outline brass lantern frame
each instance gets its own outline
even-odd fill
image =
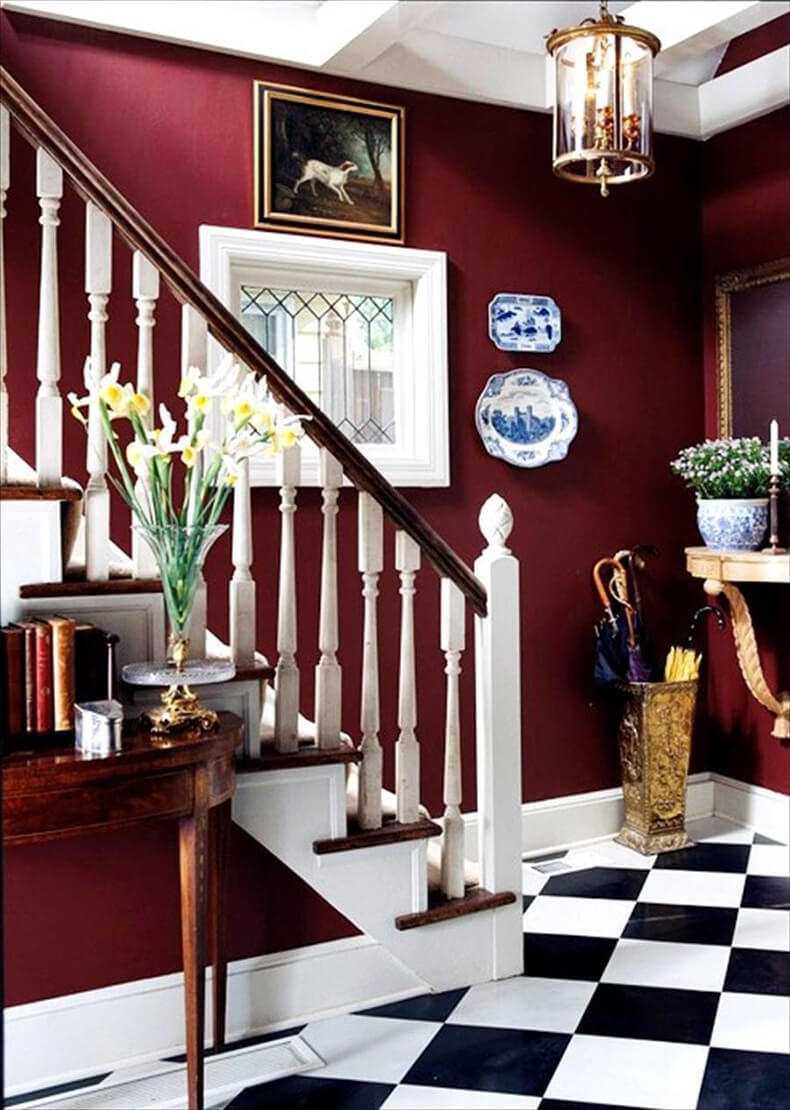
[[[603,150],[585,146],[553,158],[552,168],[555,175],[574,182],[597,186],[604,196],[608,195],[608,186],[645,180],[656,171],[653,157],[633,150],[613,148]],[[624,23],[622,17],[609,14],[607,0],[602,0],[598,19],[587,18],[576,26],[553,31],[547,36],[546,47],[555,65],[555,90],[558,60],[555,52],[573,40],[586,37],[614,36],[615,44],[617,77],[614,84],[615,114],[620,117],[620,43],[623,38],[628,38],[649,50],[654,60],[662,48],[660,41],[652,32]],[[630,163],[644,167],[646,171],[635,175],[625,173],[612,175],[599,173],[591,174],[573,173],[568,167],[576,164],[600,162],[602,167],[610,160]],[[555,128],[559,106],[555,103]],[[617,128],[617,133],[621,135],[621,128]]]

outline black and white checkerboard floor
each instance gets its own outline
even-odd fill
[[[597,1106],[715,1110],[786,1110],[790,1103],[790,889],[788,848],[718,818],[691,823],[694,847],[659,857],[642,857],[610,841],[567,856],[569,863],[594,865],[547,876],[524,864],[524,934],[526,974],[518,978],[414,999],[305,1025],[301,1034],[327,1063],[320,1071],[247,1088],[225,1103],[227,1110],[417,1110],[483,1108],[494,1110],[555,1110]]]

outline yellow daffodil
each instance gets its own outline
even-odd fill
[[[205,393],[198,393],[190,398],[190,407],[195,411],[199,413],[206,413],[209,408],[211,399],[209,395]]]
[[[143,416],[147,415],[151,407],[151,402],[149,398],[145,393],[134,392],[130,400],[130,406],[138,415]]]
[[[124,402],[125,394],[123,387],[116,382],[110,382],[101,389],[100,394],[101,400],[109,407],[117,411]]]
[[[181,380],[179,387],[178,394],[179,398],[187,398],[195,389],[200,377],[200,371],[198,367],[190,366]]]
[[[181,460],[185,467],[192,468],[197,461],[199,454],[199,449],[187,444],[183,449],[181,453]]]
[[[233,412],[237,425],[241,424],[250,418],[253,413],[253,408],[251,402],[244,397],[240,397],[234,404],[233,408]]]

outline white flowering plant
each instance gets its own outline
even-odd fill
[[[767,497],[770,473],[768,450],[758,437],[711,439],[683,449],[671,463],[671,468],[700,499],[750,499]],[[790,474],[790,450],[788,460],[787,469]]]
[[[181,431],[165,404],[159,405],[159,425],[152,424],[150,397],[120,382],[120,364],[115,362],[94,388],[90,357],[85,364],[86,397],[68,394],[72,413],[88,430],[91,405],[98,413],[101,431],[114,460],[116,473],[108,471],[107,477],[131,509],[138,529],[143,533],[159,564],[167,606],[175,636],[182,636],[190,615],[200,566],[232,488],[239,478],[241,462],[261,452],[274,455],[294,445],[303,435],[302,417],[290,415],[270,397],[266,381],[243,369],[228,355],[213,374],[205,375],[192,366],[182,378],[178,392],[185,405],[186,427]],[[212,407],[221,415],[221,430],[214,439],[207,423]],[[173,480],[175,458],[183,465],[180,504]],[[117,430],[121,420],[132,433],[124,445]]]

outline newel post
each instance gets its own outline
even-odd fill
[[[480,886],[492,892],[512,891],[518,895],[517,903],[495,910],[494,978],[503,978],[523,972],[521,888],[521,745],[519,563],[506,544],[513,525],[512,511],[502,497],[493,494],[483,505],[478,522],[487,545],[474,564],[475,573],[487,591],[487,617],[475,616],[477,802],[479,825]]]

